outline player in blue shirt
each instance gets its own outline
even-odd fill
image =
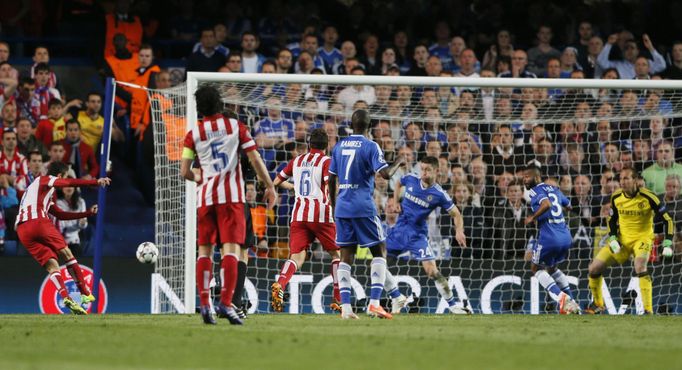
[[[440,207],[448,212],[454,220],[456,233],[455,239],[461,247],[466,247],[466,238],[464,232],[463,219],[460,212],[450,197],[436,181],[439,169],[439,160],[431,155],[420,159],[421,175],[411,174],[403,176],[397,184],[394,193],[394,198],[399,216],[395,226],[390,230],[387,239],[387,245],[388,255],[394,257],[404,253],[409,253],[411,258],[420,261],[429,279],[434,280],[437,290],[446,301],[452,313],[471,313],[470,308],[457,305],[456,300],[448,283],[448,279],[441,274],[435,262],[433,253],[428,243],[427,220],[432,211]],[[387,279],[385,283],[385,288],[392,300],[392,313],[398,313],[406,304],[406,298],[399,291],[394,277],[387,270]],[[402,203],[399,199],[404,188]]]
[[[532,261],[531,270],[540,283],[548,292],[553,299],[559,303],[560,314],[578,313],[580,309],[577,303],[573,300],[568,280],[564,273],[555,266],[566,259],[572,243],[572,238],[564,216],[563,207],[569,208],[570,203],[564,194],[556,187],[541,182],[541,174],[540,169],[534,166],[529,166],[524,173],[524,182],[529,191],[531,210],[534,213],[526,218],[525,225],[538,221],[538,235],[531,245],[532,251]]]
[[[386,179],[390,179],[403,161],[401,156],[390,166],[386,163],[383,153],[378,144],[367,137],[370,120],[369,112],[359,109],[352,114],[351,123],[354,134],[340,140],[333,149],[329,171],[329,192],[330,202],[334,210],[336,226],[336,242],[341,248],[341,262],[338,268],[339,286],[343,319],[357,319],[350,306],[351,280],[351,266],[357,246],[370,248],[373,257],[370,270],[371,278],[370,301],[367,313],[371,316],[391,319],[392,315],[386,312],[379,303],[384,287],[386,276],[386,253],[384,232],[373,201],[374,181],[375,172]]]

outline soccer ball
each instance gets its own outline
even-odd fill
[[[138,247],[136,253],[136,257],[141,263],[148,264],[155,264],[158,258],[159,251],[155,244],[151,242],[142,242]]]

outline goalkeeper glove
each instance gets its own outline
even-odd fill
[[[612,253],[616,254],[620,252],[621,247],[618,241],[616,236],[610,236],[608,240],[608,245]]]
[[[662,245],[663,247],[662,256],[668,258],[668,257],[672,257],[673,254],[672,243],[673,245],[672,240],[667,239],[663,241]]]

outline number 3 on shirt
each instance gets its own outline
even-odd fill
[[[348,176],[350,168],[355,156],[356,152],[354,149],[343,149],[341,154],[343,155],[341,156],[349,156],[349,158],[346,164],[345,179],[346,180],[348,180]]]
[[[220,151],[220,147],[224,144],[221,140],[210,144],[211,148],[211,152],[213,160],[213,167],[216,172],[220,172],[227,166],[228,162],[228,158],[225,153]],[[216,159],[220,161],[219,163],[215,163]]]

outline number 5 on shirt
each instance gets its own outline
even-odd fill
[[[228,162],[228,158],[225,153],[220,151],[220,149],[223,145],[222,140],[217,142],[213,142],[210,144],[211,148],[212,157],[214,161],[213,165],[214,171],[221,172],[223,168],[227,167]],[[216,160],[220,160],[220,163],[215,163]]]

